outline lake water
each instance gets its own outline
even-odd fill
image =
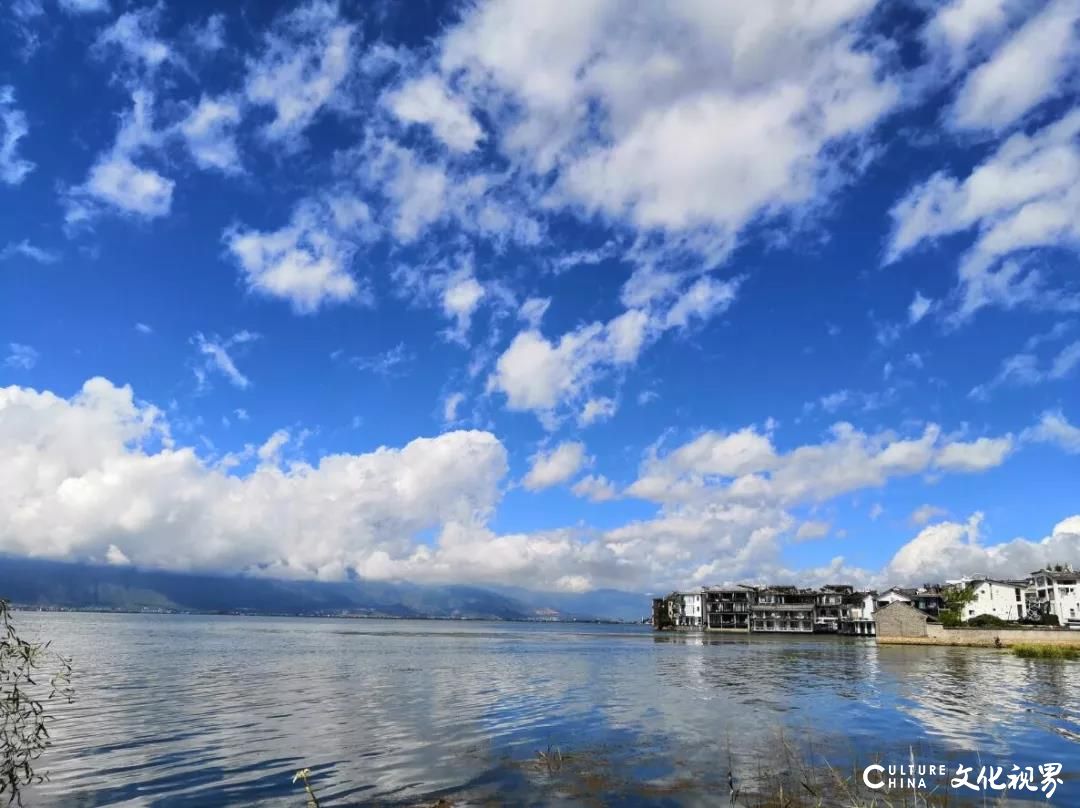
[[[648,627],[419,621],[285,619],[182,616],[16,613],[17,627],[75,658],[77,701],[58,710],[54,746],[41,761],[52,781],[28,793],[28,806],[304,806],[303,792],[290,781],[295,770],[308,766],[323,808],[359,804],[418,805],[446,797],[455,804],[726,804],[728,769],[743,780],[782,743],[804,747],[840,766],[878,754],[890,761],[945,759],[1003,765],[1060,761],[1074,778],[1080,765],[1080,663],[1022,660],[996,650],[881,646],[859,639],[654,634]],[[1060,786],[1052,805],[1080,805],[1080,779]],[[550,747],[566,760],[552,767],[537,756]]]

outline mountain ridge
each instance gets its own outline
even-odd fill
[[[595,593],[551,593],[506,586],[477,586],[465,584],[427,585],[359,579],[337,582],[280,579],[241,575],[179,572],[110,565],[4,556],[0,558],[0,596],[21,607],[81,610],[144,611],[330,616],[513,620],[637,620],[648,611],[646,596],[612,590],[599,590]]]

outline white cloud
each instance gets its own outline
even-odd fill
[[[153,333],[153,329],[150,325],[141,322],[137,322],[134,327],[136,331],[143,334],[148,335]]]
[[[1055,444],[1067,452],[1080,455],[1080,428],[1071,424],[1060,410],[1044,412],[1036,425],[1024,431],[1021,438],[1030,441]]]
[[[106,563],[116,566],[124,566],[132,564],[130,560],[115,544],[110,544],[106,551],[105,557]]]
[[[149,567],[246,571],[270,575],[340,578],[350,569],[373,573],[433,551],[419,537],[427,531],[438,531],[441,557],[432,561],[418,578],[469,579],[469,566],[489,559],[510,575],[512,565],[536,572],[518,541],[491,538],[482,527],[499,497],[499,483],[506,473],[506,453],[498,439],[486,432],[452,432],[362,454],[334,454],[313,465],[296,458],[281,462],[295,453],[295,442],[285,432],[272,437],[248,473],[234,474],[173,442],[162,412],[136,400],[131,389],[93,378],[71,399],[19,387],[0,388],[0,551],[51,558],[104,558],[112,545],[133,564]],[[502,558],[508,544],[512,558]]]
[[[615,487],[608,479],[601,475],[589,475],[584,477],[572,486],[571,490],[576,496],[588,499],[593,502],[603,502],[613,500],[617,495]]]
[[[409,81],[386,97],[385,102],[399,120],[405,123],[422,124],[429,126],[437,138],[454,152],[468,152],[474,150],[483,137],[483,131],[471,114],[466,103],[460,98],[453,96],[442,80],[434,75],[427,75]]]
[[[708,251],[717,257],[728,251],[740,229],[760,214],[771,215],[810,203],[841,174],[824,154],[840,141],[851,143],[867,132],[898,100],[898,90],[885,78],[876,54],[858,45],[860,27],[874,5],[867,0],[824,3],[809,10],[781,1],[765,3],[645,5],[628,14],[620,4],[603,0],[580,3],[558,15],[525,0],[507,0],[474,6],[441,42],[440,63],[443,74],[459,76],[462,93],[501,124],[496,147],[526,169],[543,175],[555,169],[563,201],[643,228],[674,232],[709,231]],[[716,193],[717,188],[739,188],[739,193]]]
[[[34,169],[36,164],[19,156],[19,143],[29,132],[25,114],[15,106],[15,89],[9,85],[2,85],[0,89],[0,180],[9,185],[19,185]]]
[[[1062,349],[1054,359],[1048,373],[1048,377],[1053,380],[1060,380],[1068,377],[1077,366],[1080,365],[1080,341],[1074,341]]]
[[[951,125],[963,129],[1000,129],[1010,126],[1042,102],[1065,91],[1066,85],[1064,78],[1077,66],[1076,25],[1080,18],[1080,3],[1075,0],[1051,0],[1041,11],[1030,19],[984,63],[969,74],[960,90],[951,113]]]
[[[934,461],[935,467],[948,471],[971,473],[984,471],[999,466],[1013,450],[1013,440],[1011,435],[1000,438],[992,438],[982,437],[970,442],[955,441],[942,446]]]
[[[1009,20],[1008,5],[1000,0],[954,0],[938,7],[938,11],[927,25],[924,35],[931,47],[941,52],[950,68],[956,71],[969,61],[974,47],[1005,28]]]
[[[616,413],[617,405],[613,399],[606,397],[598,397],[596,398],[590,398],[585,404],[578,417],[578,425],[584,427],[600,421],[609,419]]]
[[[827,537],[832,527],[830,522],[810,520],[800,524],[796,531],[795,535],[796,541],[804,541],[820,539]]]
[[[156,35],[164,6],[159,3],[133,11],[125,12],[99,34],[94,46],[100,51],[117,51],[125,62],[136,69],[152,73],[166,62],[177,58],[172,49]]]
[[[1080,110],[1073,110],[1057,121],[1031,134],[1019,133],[1010,137],[962,182],[941,172],[913,189],[891,210],[894,224],[886,261],[894,261],[924,242],[955,233],[977,230],[976,240],[960,260],[957,304],[950,320],[958,324],[989,304],[1009,308],[1024,304],[1053,309],[1080,310],[1080,300],[1048,289],[1041,271],[1012,256],[1018,252],[1043,247],[1080,249]]]
[[[334,104],[340,86],[347,76],[352,58],[352,42],[356,28],[341,18],[335,3],[313,0],[279,19],[272,31],[265,36],[265,50],[258,59],[249,60],[245,92],[251,104],[273,107],[274,117],[261,131],[268,141],[294,143],[325,107]]]
[[[790,571],[777,564],[783,540],[800,526],[776,499],[753,493],[745,482],[736,496],[727,497],[709,470],[770,467],[777,494],[788,498],[830,496],[928,468],[942,441],[935,431],[914,440],[835,429],[833,441],[788,452],[724,450],[687,452],[682,462],[705,471],[699,482],[714,489],[702,498],[668,496],[658,516],[598,532],[585,527],[500,536],[488,529],[507,473],[506,450],[489,432],[458,431],[361,454],[337,454],[311,464],[302,458],[302,438],[280,429],[261,442],[215,460],[176,443],[164,412],[136,399],[132,389],[94,378],[70,399],[17,386],[0,389],[0,551],[42,557],[126,561],[142,567],[236,571],[269,576],[341,579],[353,571],[364,578],[513,583],[544,589],[613,586],[639,590],[741,580],[794,578],[811,583],[832,579],[871,580],[870,572],[848,568],[840,558],[818,569]],[[567,482],[586,462],[584,447],[540,452],[532,468],[539,487]],[[936,544],[925,551],[901,552],[885,572],[896,579],[934,575]],[[578,479],[573,493],[599,502],[614,496],[614,486],[603,476]],[[1080,522],[1076,517],[1062,521],[1052,542],[1000,545],[1065,557],[1057,542]],[[961,554],[954,562],[950,575],[984,568]],[[813,481],[835,465],[846,479]],[[1023,553],[1008,551],[1008,564],[1029,563]],[[800,488],[788,477],[796,471],[813,485]]]
[[[33,245],[26,238],[20,242],[11,242],[0,250],[0,261],[5,260],[18,256],[46,265],[55,263],[61,259],[58,252]]]
[[[9,352],[4,361],[4,366],[12,369],[23,370],[30,370],[36,365],[40,356],[39,352],[31,346],[18,343],[9,343]]]
[[[246,331],[242,331],[223,341],[214,335],[209,339],[197,332],[191,340],[204,360],[201,366],[196,367],[196,375],[202,387],[205,382],[207,372],[217,372],[225,376],[233,386],[243,389],[248,388],[251,383],[248,377],[239,371],[229,351],[235,347],[254,341],[259,335]]]
[[[458,419],[458,410],[465,400],[465,395],[460,392],[453,392],[444,399],[443,406],[443,419],[445,423],[455,423]]]
[[[398,374],[403,366],[415,359],[414,355],[409,352],[403,341],[383,352],[372,355],[349,357],[348,362],[359,370],[372,372],[378,375],[388,377]]]
[[[990,392],[1001,386],[1030,386],[1049,381],[1059,381],[1067,378],[1080,363],[1080,339],[1063,347],[1053,358],[1045,369],[1041,367],[1037,356],[1030,353],[1021,353],[1010,356],[1004,359],[996,376],[989,382],[978,385],[969,392],[970,397],[981,400],[987,400]],[[1032,345],[1030,340],[1027,347],[1036,347]]]
[[[464,340],[469,328],[472,316],[486,293],[484,288],[476,279],[468,267],[451,274],[447,279],[442,298],[443,312],[455,321],[454,333],[457,338]]]
[[[555,343],[550,342],[536,330],[520,332],[497,361],[495,370],[488,379],[488,391],[500,391],[506,396],[508,409],[551,414],[563,400],[575,400],[590,384],[601,369],[634,363],[645,339],[648,317],[643,312],[631,310],[605,324],[593,323],[566,334]]]
[[[909,522],[916,526],[923,526],[939,517],[948,516],[948,510],[929,504],[923,504],[914,510],[909,517]]]
[[[225,15],[221,13],[216,13],[209,16],[202,25],[193,28],[193,42],[198,49],[207,53],[216,53],[225,47],[226,42]]]
[[[928,424],[920,436],[905,439],[890,431],[869,434],[843,422],[833,425],[829,441],[797,447],[786,453],[777,452],[769,436],[750,426],[735,433],[708,432],[662,456],[647,457],[636,480],[625,493],[671,506],[716,502],[774,509],[808,502],[820,502],[858,490],[884,486],[890,479],[938,470],[959,473],[977,473],[1003,463],[1014,446],[1011,436],[962,442],[944,438],[938,425]]]
[[[153,114],[154,96],[146,90],[136,90],[132,95],[132,109],[121,118],[121,126],[112,149],[100,155],[90,170],[87,179],[82,185],[69,189],[65,195],[66,210],[65,219],[69,226],[84,224],[100,212],[102,206],[110,207],[121,212],[149,219],[167,215],[171,209],[174,182],[152,169],[141,167],[133,161],[142,153],[159,148],[163,141],[163,133],[154,129]]]
[[[531,457],[531,467],[521,482],[525,488],[532,491],[539,491],[565,482],[577,473],[587,461],[584,443],[567,441],[560,444],[549,452],[539,452]]]
[[[520,198],[520,191],[509,183],[510,176],[480,173],[468,173],[383,137],[372,137],[350,153],[350,162],[356,164],[356,172],[365,185],[385,198],[387,202],[385,216],[394,235],[401,243],[412,243],[430,228],[442,223],[451,223],[467,233],[485,237],[500,245],[511,242],[529,246],[538,245],[543,228]]]
[[[667,312],[665,326],[669,328],[685,328],[694,319],[705,321],[727,310],[734,301],[741,281],[738,279],[724,282],[718,281],[710,277],[704,277],[695,282],[677,298],[675,302]]]
[[[908,309],[908,317],[909,323],[913,325],[921,321],[930,311],[933,306],[933,301],[925,297],[917,291]]]
[[[289,301],[296,313],[309,314],[326,305],[354,300],[370,302],[370,295],[351,273],[351,266],[357,242],[365,238],[368,215],[366,205],[352,198],[329,198],[303,200],[294,210],[289,224],[276,231],[265,232],[233,226],[224,233],[224,242],[241,269],[247,287],[254,292]]]
[[[983,514],[977,512],[965,522],[944,522],[928,526],[896,553],[883,572],[884,577],[896,583],[919,583],[944,580],[965,575],[985,575],[1001,578],[1017,578],[1048,565],[1080,556],[1080,536],[1074,516],[1058,524],[1051,535],[1038,541],[1018,538],[1008,542],[988,546],[981,543]]]
[[[87,13],[108,12],[110,8],[109,0],[59,0],[59,6],[65,11],[69,13],[80,14]]]
[[[228,99],[215,99],[203,96],[187,117],[177,126],[193,159],[201,169],[216,169],[227,175],[239,173],[242,169],[234,133],[242,115],[236,103]]]
[[[604,373],[633,366],[643,349],[669,329],[686,327],[694,318],[703,320],[725,311],[733,300],[740,280],[721,282],[706,278],[694,282],[683,292],[653,297],[648,308],[630,308],[606,323],[594,322],[562,335],[556,342],[549,341],[535,327],[519,333],[498,359],[495,370],[488,379],[487,390],[504,393],[508,409],[535,412],[548,427],[556,423],[556,409],[565,404],[572,405],[584,398],[587,403],[589,389]]]
[[[524,301],[519,310],[519,318],[523,321],[528,324],[531,330],[539,330],[541,324],[544,316],[551,304],[551,298],[544,298],[532,297]]]

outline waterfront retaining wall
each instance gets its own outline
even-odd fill
[[[880,643],[992,647],[1008,647],[1018,644],[1047,645],[1080,647],[1080,632],[1065,629],[1039,628],[980,629],[968,628],[945,628],[939,624],[927,623],[925,636],[895,636],[879,637]]]

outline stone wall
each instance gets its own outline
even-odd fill
[[[918,638],[927,638],[928,615],[903,602],[894,602],[876,611],[874,615],[877,636],[881,642],[889,641],[893,639]]]
[[[912,644],[987,647],[1008,647],[1018,644],[1069,646],[1080,648],[1080,631],[1072,631],[1065,629],[1043,628],[976,629],[964,628],[946,628],[936,623],[925,623],[925,636],[909,636],[891,635],[877,638],[880,644]]]

